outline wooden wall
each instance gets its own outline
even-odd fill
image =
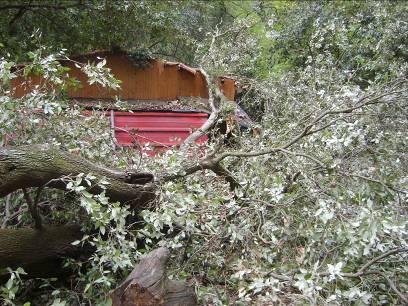
[[[219,80],[219,86],[222,91],[228,100],[234,101],[235,99],[235,80],[228,78],[220,77]]]
[[[109,67],[116,78],[122,81],[120,90],[116,91],[108,90],[98,85],[91,85],[87,84],[87,76],[70,62],[64,65],[71,68],[69,75],[79,80],[82,84],[82,88],[76,90],[68,89],[69,96],[73,98],[100,98],[105,99],[117,96],[124,100],[130,99],[141,100],[176,100],[179,96],[188,97],[186,96],[208,98],[208,91],[206,81],[203,75],[197,70],[195,74],[183,69],[179,69],[177,65],[167,65],[163,62],[158,60],[152,60],[150,66],[146,68],[136,68],[124,53],[120,54],[108,54],[104,55],[107,61],[106,67]],[[31,86],[25,86],[23,77],[14,78],[12,85],[15,90],[14,96],[20,97],[32,90],[32,86],[41,82],[40,78],[36,77],[32,78],[33,81]],[[235,92],[234,81],[226,78],[221,80],[220,87],[228,99],[233,100]],[[75,60],[81,62],[97,62],[96,54],[76,57]]]

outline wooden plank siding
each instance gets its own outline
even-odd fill
[[[183,70],[184,65],[168,64],[164,61],[154,59],[150,60],[150,66],[143,68],[136,67],[124,52],[120,53],[109,53],[105,52],[102,56],[95,53],[81,56],[76,56],[75,60],[79,62],[98,62],[97,56],[106,58],[107,63],[106,67],[110,68],[114,77],[122,82],[118,91],[112,91],[95,84],[91,85],[88,84],[86,75],[71,62],[66,62],[62,64],[70,68],[69,76],[78,80],[82,83],[82,88],[75,90],[69,88],[68,93],[69,97],[75,98],[110,99],[116,96],[123,100],[163,100],[170,101],[175,100],[179,97],[200,97],[208,100],[208,87],[204,76],[198,69],[188,68]],[[38,76],[31,77],[31,86],[24,85],[26,78],[20,76],[12,81],[12,86],[15,91],[13,96],[20,97],[30,92],[35,85],[41,84],[42,80]],[[235,81],[227,78],[221,78],[219,81],[220,87],[229,100],[234,100],[235,88]]]

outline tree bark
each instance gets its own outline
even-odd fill
[[[189,286],[186,282],[173,280],[169,280],[166,275],[166,267],[170,253],[167,248],[162,247],[153,251],[141,259],[139,264],[135,268],[124,282],[116,289],[111,294],[113,306],[182,306],[192,306],[197,305],[196,295],[193,288]]]
[[[12,229],[0,229],[0,269],[8,267],[15,269],[19,267],[23,268],[31,278],[40,277],[47,277],[58,276],[64,272],[61,264],[64,257],[76,258],[82,255],[87,257],[92,251],[89,247],[73,246],[72,242],[81,239],[83,235],[79,226],[73,225],[68,226],[44,227],[40,230],[28,228]]]
[[[143,208],[150,200],[154,199],[153,175],[149,173],[139,173],[105,168],[90,162],[80,157],[46,145],[35,145],[31,146],[11,147],[0,148],[0,198],[20,189],[31,187],[48,187],[66,190],[66,183],[61,178],[69,176],[75,176],[81,173],[87,174],[91,173],[96,177],[95,184],[103,178],[110,183],[106,185],[106,195],[113,201],[118,201],[133,208]],[[61,265],[61,257],[67,257],[74,258],[85,253],[90,254],[91,250],[86,247],[75,247],[70,243],[83,237],[79,226],[64,226],[62,227],[44,227],[40,229],[23,228],[19,229],[0,229],[0,269],[7,267],[13,268],[22,267],[32,277],[47,277],[56,276],[62,272]],[[96,184],[87,191],[94,194],[99,194],[104,190]]]
[[[141,208],[154,198],[154,189],[152,183],[154,178],[152,174],[148,173],[134,173],[121,170],[110,169],[97,165],[77,156],[46,145],[31,145],[33,146],[10,147],[0,148],[0,197],[3,197],[10,193],[22,188],[46,186],[61,189],[65,189],[65,183],[58,179],[65,176],[75,176],[81,173],[92,173],[98,180],[105,178],[110,183],[106,187],[106,194],[113,201],[117,201],[128,204],[134,208]],[[100,186],[95,185],[88,191],[95,194],[100,194],[103,190]]]

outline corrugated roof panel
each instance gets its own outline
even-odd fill
[[[174,146],[179,146],[194,130],[199,128],[208,119],[208,114],[204,113],[185,113],[163,112],[137,112],[133,113],[125,112],[114,112],[114,117],[115,136],[119,145],[132,145],[135,139],[142,146],[148,143],[157,151],[161,151]],[[201,143],[207,141],[208,137],[203,135],[196,143]]]

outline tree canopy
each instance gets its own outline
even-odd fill
[[[0,273],[5,278],[0,290],[0,302],[9,305],[110,305],[110,291],[119,286],[143,255],[161,246],[172,250],[165,277],[186,279],[195,289],[199,304],[208,305],[399,305],[408,303],[408,224],[407,220],[408,188],[408,98],[408,6],[405,1],[228,1],[224,0],[108,1],[79,0],[53,1],[8,0],[0,2],[0,217]],[[212,113],[208,122],[179,149],[175,148],[152,158],[136,148],[117,148],[105,115],[97,111],[85,116],[81,108],[69,102],[65,89],[77,82],[68,77],[60,61],[82,52],[119,47],[132,53],[179,61],[201,68],[208,81]],[[29,249],[41,245],[30,237],[41,228],[50,242],[48,247],[57,260],[46,268],[55,271],[55,263],[63,275],[30,277],[36,266],[17,267],[7,254],[5,246],[15,246],[9,235],[19,235]],[[236,106],[224,100],[213,82],[220,75],[234,77],[237,88],[236,102],[258,123],[257,131],[243,130],[233,125],[228,136],[217,132],[217,123],[232,117]],[[54,86],[37,88],[23,97],[15,98],[10,82],[20,73],[41,75]],[[113,88],[121,86],[100,59],[99,63],[75,63],[88,75],[89,81]],[[203,147],[192,141],[200,132],[212,136]]]

